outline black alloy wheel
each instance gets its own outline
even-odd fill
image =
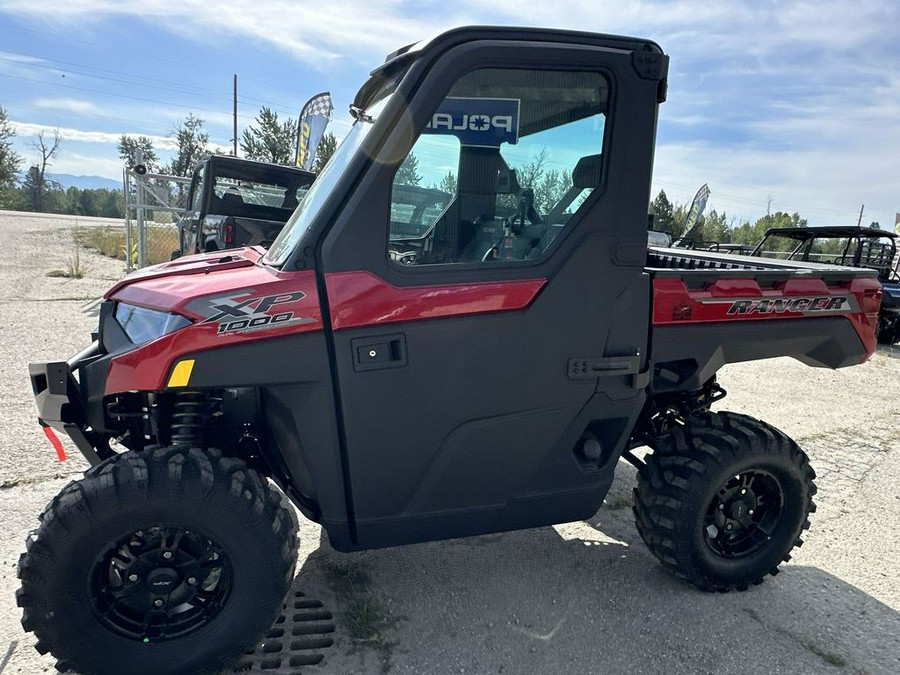
[[[298,518],[284,496],[242,460],[223,456],[219,451],[174,447],[122,453],[86,471],[84,479],[70,483],[49,504],[40,518],[40,527],[26,541],[27,550],[20,558],[17,572],[22,584],[17,594],[24,630],[35,633],[37,651],[55,655],[58,669],[86,675],[192,675],[218,673],[252,650],[276,619],[293,577],[297,556]]]
[[[797,444],[776,428],[748,416],[725,412],[717,413],[705,412],[691,417],[665,437],[654,440],[634,492],[634,512],[639,533],[653,555],[675,576],[708,591],[743,590],[778,572],[780,563],[790,560],[790,550],[802,544],[801,532],[809,527],[808,515],[814,511],[815,475],[806,456]]]
[[[770,540],[781,519],[784,503],[784,495],[779,482],[773,475],[765,471],[750,470],[732,477],[716,491],[716,495],[708,508],[704,522],[707,544],[713,552],[725,558],[737,558],[755,553]]]
[[[136,531],[116,542],[96,563],[90,575],[92,608],[102,623],[124,637],[145,643],[155,643],[182,637],[206,625],[220,613],[228,599],[233,585],[233,570],[228,557],[222,549],[204,536],[185,528],[171,527],[148,527]]]

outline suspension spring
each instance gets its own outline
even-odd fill
[[[173,406],[171,429],[171,445],[186,447],[204,447],[204,431],[210,417],[214,403],[213,399],[204,392],[194,391],[187,391],[176,394]]]

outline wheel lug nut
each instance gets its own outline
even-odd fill
[[[731,530],[733,527],[734,526],[730,523],[729,523],[727,524],[726,525],[726,530]]]
[[[159,607],[163,606],[164,602],[162,599],[156,599],[153,604],[157,607]]]
[[[747,490],[744,488],[745,489],[741,489],[741,495],[746,494]]]
[[[132,574],[128,576],[129,581],[134,582],[138,580],[138,575],[136,574]]]
[[[718,509],[720,510],[724,510],[724,504],[719,504]]]
[[[173,555],[171,551],[165,551],[163,554],[163,558],[167,559],[167,560],[172,558],[172,554]]]
[[[187,579],[187,583],[190,585],[194,585],[198,582],[197,581],[195,577],[190,577]]]
[[[748,514],[752,516],[754,514],[754,510],[753,509],[749,509],[751,510],[748,510]]]

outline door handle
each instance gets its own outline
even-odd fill
[[[402,333],[362,338],[355,338],[351,340],[351,346],[354,370],[360,372],[382,369],[403,367],[407,365],[407,351],[405,337]]]

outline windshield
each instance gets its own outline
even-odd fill
[[[363,114],[359,115],[358,119],[320,173],[307,193],[306,193],[263,259],[264,263],[276,266],[283,265],[314,220],[372,127],[375,120],[390,99],[390,95],[379,101]]]

